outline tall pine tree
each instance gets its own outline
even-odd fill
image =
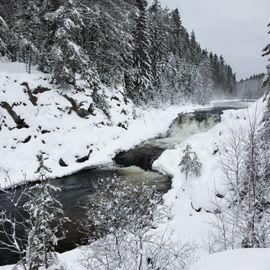
[[[267,73],[265,79],[264,84],[266,88],[266,94],[269,94],[270,88],[270,63],[267,66]],[[270,55],[270,42],[263,50],[263,56],[267,56]],[[269,22],[268,27],[270,27],[270,23]],[[270,62],[270,58],[267,60]],[[270,31],[267,33],[270,34]]]
[[[151,91],[150,90],[152,85],[151,66],[151,62],[149,54],[150,45],[150,41],[148,28],[148,24],[147,13],[146,8],[147,4],[145,0],[137,0],[136,3],[138,11],[138,16],[136,20],[136,26],[134,38],[134,57],[133,55],[134,61],[134,82],[133,80],[134,88],[134,93],[129,93],[134,100],[137,105],[141,101],[145,102],[150,96]]]
[[[62,208],[62,204],[55,198],[54,193],[59,192],[60,189],[50,184],[45,174],[51,170],[44,165],[44,160],[42,155],[38,155],[39,166],[37,172],[39,173],[41,182],[33,186],[29,190],[30,200],[24,204],[24,209],[29,215],[29,219],[32,225],[28,233],[28,241],[25,254],[23,261],[24,267],[31,270],[38,269],[42,266],[46,268],[55,261],[55,247],[59,240],[63,239],[65,235],[65,231],[63,229],[63,224],[68,221],[68,218],[64,217],[64,213]]]
[[[55,81],[63,86],[71,85],[75,86],[76,82],[76,73],[80,73],[83,74],[88,71],[88,57],[78,42],[81,29],[83,26],[83,22],[82,17],[76,3],[72,0],[67,0],[55,11],[47,14],[46,17],[51,29],[53,38],[53,44],[50,49],[49,55],[50,61],[50,67],[54,77]]]

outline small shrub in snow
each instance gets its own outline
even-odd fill
[[[64,217],[64,213],[62,208],[62,204],[52,194],[60,191],[60,189],[50,184],[45,174],[51,170],[44,165],[44,160],[42,155],[38,155],[39,166],[37,171],[40,175],[41,182],[29,188],[29,192],[30,200],[25,203],[24,206],[25,211],[29,214],[29,218],[31,227],[28,233],[28,241],[25,253],[25,256],[22,262],[27,269],[37,269],[42,266],[48,267],[55,259],[54,247],[57,245],[58,241],[65,237],[65,232],[63,229],[63,224],[68,221],[68,218]]]
[[[56,255],[54,249],[58,242],[65,237],[65,232],[62,225],[69,220],[64,215],[61,203],[52,194],[61,190],[50,184],[45,174],[51,170],[44,165],[44,160],[42,155],[38,155],[39,166],[37,172],[40,176],[40,183],[32,185],[25,185],[21,187],[17,187],[7,190],[1,190],[8,196],[12,210],[9,215],[4,209],[0,213],[0,250],[8,250],[19,255],[21,259],[18,264],[25,270],[36,270],[43,266],[47,268],[56,262]],[[7,175],[7,180],[11,181]]]
[[[125,270],[136,269],[140,270],[145,269],[183,269],[188,262],[192,259],[193,251],[193,246],[187,244],[185,245],[174,240],[169,232],[165,230],[158,229],[158,225],[164,225],[170,218],[170,213],[168,208],[161,204],[162,200],[161,195],[157,193],[155,188],[152,188],[142,183],[131,184],[128,180],[124,181],[118,178],[102,180],[98,185],[97,193],[89,198],[89,202],[86,208],[86,218],[83,223],[83,229],[90,241],[90,246],[83,248],[83,255],[82,264],[88,269],[93,269],[97,270],[102,269],[118,269]]]
[[[200,176],[201,174],[201,169],[202,165],[197,156],[196,152],[191,151],[192,149],[190,144],[187,144],[185,149],[183,151],[184,154],[179,165],[180,168],[182,173],[185,173],[185,177],[187,181],[188,176],[191,175]]]

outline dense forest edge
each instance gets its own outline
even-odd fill
[[[236,87],[237,97],[239,98],[246,99],[244,98],[251,99],[257,99],[263,96],[265,91],[264,81],[265,75],[264,73],[259,73],[261,74],[256,74],[249,77],[250,78],[242,79],[236,83]]]
[[[146,0],[115,0],[111,1],[105,0],[100,1],[86,0],[81,1],[71,0],[33,0],[9,1],[5,0],[0,2],[0,54],[10,60],[25,63],[26,69],[30,74],[33,65],[37,65],[39,70],[45,73],[52,74],[51,82],[63,89],[73,89],[87,92],[92,95],[96,105],[103,108],[106,113],[106,106],[98,94],[101,85],[115,88],[123,85],[125,92],[125,96],[133,100],[135,104],[139,105],[151,103],[155,105],[162,103],[183,103],[189,101],[202,104],[207,103],[212,96],[236,96],[236,77],[229,65],[225,63],[224,58],[202,48],[196,40],[195,33],[188,33],[181,20],[181,16],[178,9],[172,10],[162,8],[158,0],[147,6]]]

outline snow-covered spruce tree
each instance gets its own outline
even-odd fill
[[[122,1],[118,4],[113,1],[103,0],[105,1],[98,1],[94,7],[84,7],[84,26],[82,34],[82,39],[83,43],[82,46],[87,52],[91,62],[95,63],[101,82],[111,87],[123,82],[123,74],[128,71],[128,69],[132,67],[130,61],[132,54],[131,49],[131,45],[132,36],[130,32],[131,31],[130,8],[128,3],[121,3]]]
[[[151,75],[151,61],[149,56],[150,42],[148,23],[147,12],[146,8],[147,4],[145,0],[136,0],[136,4],[138,11],[138,16],[136,20],[136,26],[134,38],[134,56],[133,54],[134,62],[134,77],[133,82],[134,88],[132,92],[127,94],[134,100],[134,102],[138,104],[142,102],[145,102],[151,98],[152,76]]]
[[[165,79],[164,75],[167,63],[168,56],[169,52],[168,44],[167,44],[169,28],[164,22],[164,17],[168,16],[167,11],[162,9],[160,4],[158,0],[155,0],[149,9],[149,16],[150,20],[149,24],[150,40],[151,40],[150,45],[150,51],[151,67],[153,82],[153,91],[156,92],[155,98],[158,98],[160,101],[160,96],[163,89],[163,82]]]
[[[190,37],[189,49],[190,51],[190,58],[191,62],[197,65],[201,62],[202,52],[200,45],[197,43],[196,38],[194,31],[192,31]]]
[[[7,56],[8,54],[8,42],[7,38],[9,34],[10,29],[9,28],[4,19],[0,16],[0,55],[3,56]]]
[[[202,165],[197,156],[196,152],[193,152],[190,144],[187,144],[185,149],[183,151],[184,154],[182,158],[180,163],[179,164],[180,169],[181,167],[181,172],[185,173],[185,177],[187,181],[188,176],[191,175],[200,176],[201,174],[201,169]]]
[[[192,95],[192,100],[200,104],[204,104],[208,103],[213,93],[213,87],[212,70],[209,58],[206,51],[202,51],[205,53],[202,57],[201,61],[197,67],[196,68],[196,75],[193,81],[194,87],[193,85],[194,90],[193,97]]]
[[[172,36],[169,42],[170,43],[171,49],[174,55],[179,58],[185,58],[186,56],[186,51],[187,47],[185,43],[185,30],[183,26],[182,27],[182,23],[179,11],[180,10],[176,9],[172,11],[171,16],[171,27],[170,31]]]
[[[237,75],[233,74],[232,69],[229,65],[227,65],[226,86],[227,91],[229,96],[232,97],[236,95],[236,76]]]
[[[63,224],[68,221],[68,218],[64,217],[64,213],[62,208],[62,204],[57,200],[53,194],[60,191],[60,189],[50,184],[49,180],[46,176],[47,172],[51,172],[49,168],[45,166],[42,154],[37,156],[39,162],[39,166],[37,172],[40,176],[40,183],[36,184],[29,188],[29,193],[30,199],[24,205],[25,211],[29,214],[30,226],[25,254],[25,256],[22,260],[22,264],[26,269],[31,270],[39,269],[42,265],[47,269],[53,262],[55,258],[55,254],[54,249],[58,242],[65,237],[65,232],[63,229]]]
[[[76,82],[76,78],[75,77],[76,73],[83,74],[88,72],[89,66],[88,58],[82,47],[78,43],[78,39],[83,23],[82,17],[78,8],[74,0],[66,0],[59,8],[53,12],[46,14],[46,19],[52,32],[49,34],[53,36],[53,44],[49,51],[50,64],[50,68],[53,74],[56,83],[62,86],[73,85],[75,86]]]
[[[262,128],[260,134],[261,132],[262,142],[262,146],[265,151],[269,151],[270,145],[270,140],[269,136],[270,132],[270,63],[267,66],[267,72],[264,81],[264,86],[266,89],[265,98],[267,101],[266,111],[265,112],[262,121]],[[263,56],[270,56],[270,42],[263,50]],[[270,62],[270,58],[267,60]],[[268,26],[270,27],[270,23]],[[269,33],[270,35],[270,30]]]
[[[15,42],[15,46],[17,51],[16,54],[17,60],[21,61],[26,63],[26,71],[31,74],[31,67],[34,62],[35,65],[39,49],[38,39],[39,37],[39,33],[42,34],[40,31],[41,24],[40,15],[40,1],[36,0],[27,0],[19,2],[16,12],[14,25],[12,28],[15,34],[14,38],[12,42]]]
[[[269,63],[267,67],[267,73],[265,79],[264,84],[266,88],[266,94],[268,95],[270,91],[270,63]],[[270,55],[270,42],[263,50],[263,56],[267,56]],[[270,23],[269,22],[268,27],[270,27]],[[267,60],[270,62],[270,58]],[[267,33],[270,34],[270,31]]]
[[[150,187],[143,183],[133,183],[116,177],[112,179],[101,180],[96,187],[96,194],[89,196],[89,201],[86,207],[86,217],[82,224],[82,229],[86,234],[89,239],[91,244],[83,250],[84,259],[81,263],[89,269],[106,269],[110,270],[119,269],[125,270],[134,269],[156,269],[170,266],[170,269],[182,269],[187,262],[192,258],[192,247],[189,245],[184,245],[174,242],[169,234],[163,233],[157,230],[158,225],[162,225],[169,220],[170,214],[167,207],[161,205],[162,201],[161,195],[157,193],[156,189]]]

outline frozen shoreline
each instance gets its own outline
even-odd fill
[[[69,95],[79,102],[83,102],[85,109],[92,103],[92,99],[87,92],[74,92],[55,89],[49,82],[49,76],[39,72],[34,69],[32,74],[23,73],[24,65],[20,63],[0,63],[0,82],[3,86],[0,92],[0,99],[14,105],[14,110],[30,127],[18,129],[7,111],[0,107],[0,154],[1,158],[0,165],[0,183],[2,187],[13,185],[26,181],[30,181],[39,178],[35,172],[38,166],[36,156],[41,150],[47,158],[46,165],[53,170],[49,177],[60,177],[72,174],[86,168],[112,163],[111,159],[119,150],[127,150],[144,141],[159,135],[167,131],[170,125],[179,113],[192,111],[202,106],[187,105],[171,106],[165,109],[149,109],[135,108],[131,101],[127,103],[122,94],[122,89],[103,89],[110,108],[111,119],[107,118],[97,107],[95,111],[95,116],[90,115],[88,119],[79,117],[74,111],[70,111],[70,103],[63,97],[63,93]],[[21,82],[27,82],[31,90],[40,85],[51,89],[50,91],[37,95],[37,106],[32,105]],[[82,163],[75,162],[77,159],[87,156],[90,150],[91,152],[89,159]],[[5,171],[7,171],[12,183],[7,182]],[[66,167],[59,164],[60,158],[65,162]]]

